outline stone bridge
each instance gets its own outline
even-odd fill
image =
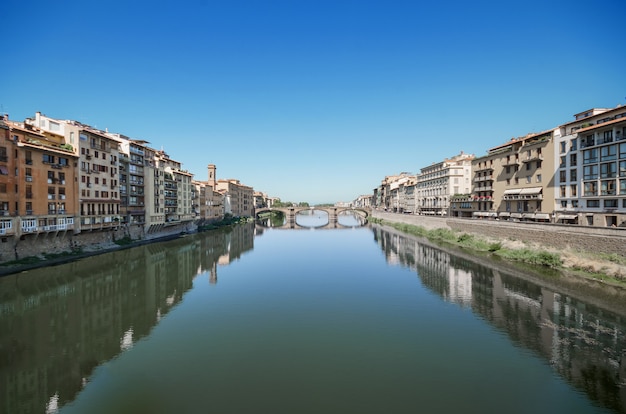
[[[267,212],[273,212],[280,211],[285,217],[285,223],[280,228],[289,228],[293,229],[297,228],[306,229],[314,228],[319,229],[349,227],[338,224],[338,215],[347,212],[353,212],[360,215],[365,219],[370,215],[369,211],[362,208],[340,207],[273,207],[271,208],[260,208],[255,210],[255,219],[258,219],[260,214]],[[296,223],[296,215],[305,211],[322,211],[328,213],[328,223],[323,226],[311,227],[313,226],[302,226]]]

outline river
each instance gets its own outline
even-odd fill
[[[335,229],[269,229],[250,223],[229,229],[189,235],[181,239],[107,253],[71,263],[0,277],[0,413],[302,413],[603,413],[626,412],[626,361],[622,362],[626,324],[622,291],[590,285],[554,274],[539,274],[432,245],[427,242],[377,225]]]

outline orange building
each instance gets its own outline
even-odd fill
[[[74,220],[78,210],[76,170],[77,158],[71,146],[65,144],[63,136],[44,132],[32,126],[4,119],[4,123],[8,128],[8,137],[4,136],[3,145],[0,149],[0,154],[4,153],[5,165],[0,165],[0,191],[0,204],[4,216],[15,216],[11,221],[12,231],[4,233],[18,235],[65,231],[75,231]],[[6,224],[1,225],[6,228]]]

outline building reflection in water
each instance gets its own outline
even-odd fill
[[[27,272],[0,278],[0,412],[13,413],[53,412],[72,400],[87,383],[94,369],[102,363],[115,357],[149,334],[158,321],[182,300],[183,296],[192,286],[193,278],[207,274],[210,283],[217,283],[217,264],[228,264],[253,248],[254,224],[236,226],[231,229],[193,235],[174,241],[152,244],[95,256],[72,263]]]
[[[545,359],[564,379],[602,405],[620,412],[626,410],[626,361],[622,354],[626,347],[625,331],[626,325],[623,294],[609,287],[580,283],[573,279],[555,277],[543,279],[514,269],[498,269],[495,263],[489,266],[445,251],[423,240],[373,225],[374,239],[384,252],[388,262],[408,267],[416,272],[423,285],[447,301],[466,307],[504,333],[517,345],[533,351]],[[601,307],[592,303],[603,303]]]

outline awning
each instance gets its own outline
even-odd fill
[[[508,189],[510,190],[505,190],[503,194],[506,195],[514,195],[521,194],[519,193],[523,190],[519,189]]]
[[[514,218],[521,218],[522,216],[522,214],[520,213],[511,213],[511,217]]]
[[[527,188],[521,189],[520,194],[538,194],[542,192],[542,187],[534,187],[532,188]]]
[[[512,214],[509,212],[500,212],[499,215],[501,217],[508,217]]]
[[[476,216],[484,217],[488,215],[488,213],[486,212],[473,212],[473,215]]]
[[[550,214],[546,213],[536,213],[534,218],[540,220],[549,220],[550,218]]]
[[[522,216],[522,218],[534,218],[534,214],[532,213],[524,213]]]
[[[576,215],[572,215],[562,214],[557,216],[557,220],[565,219],[566,220],[573,220],[578,218],[578,216]]]

